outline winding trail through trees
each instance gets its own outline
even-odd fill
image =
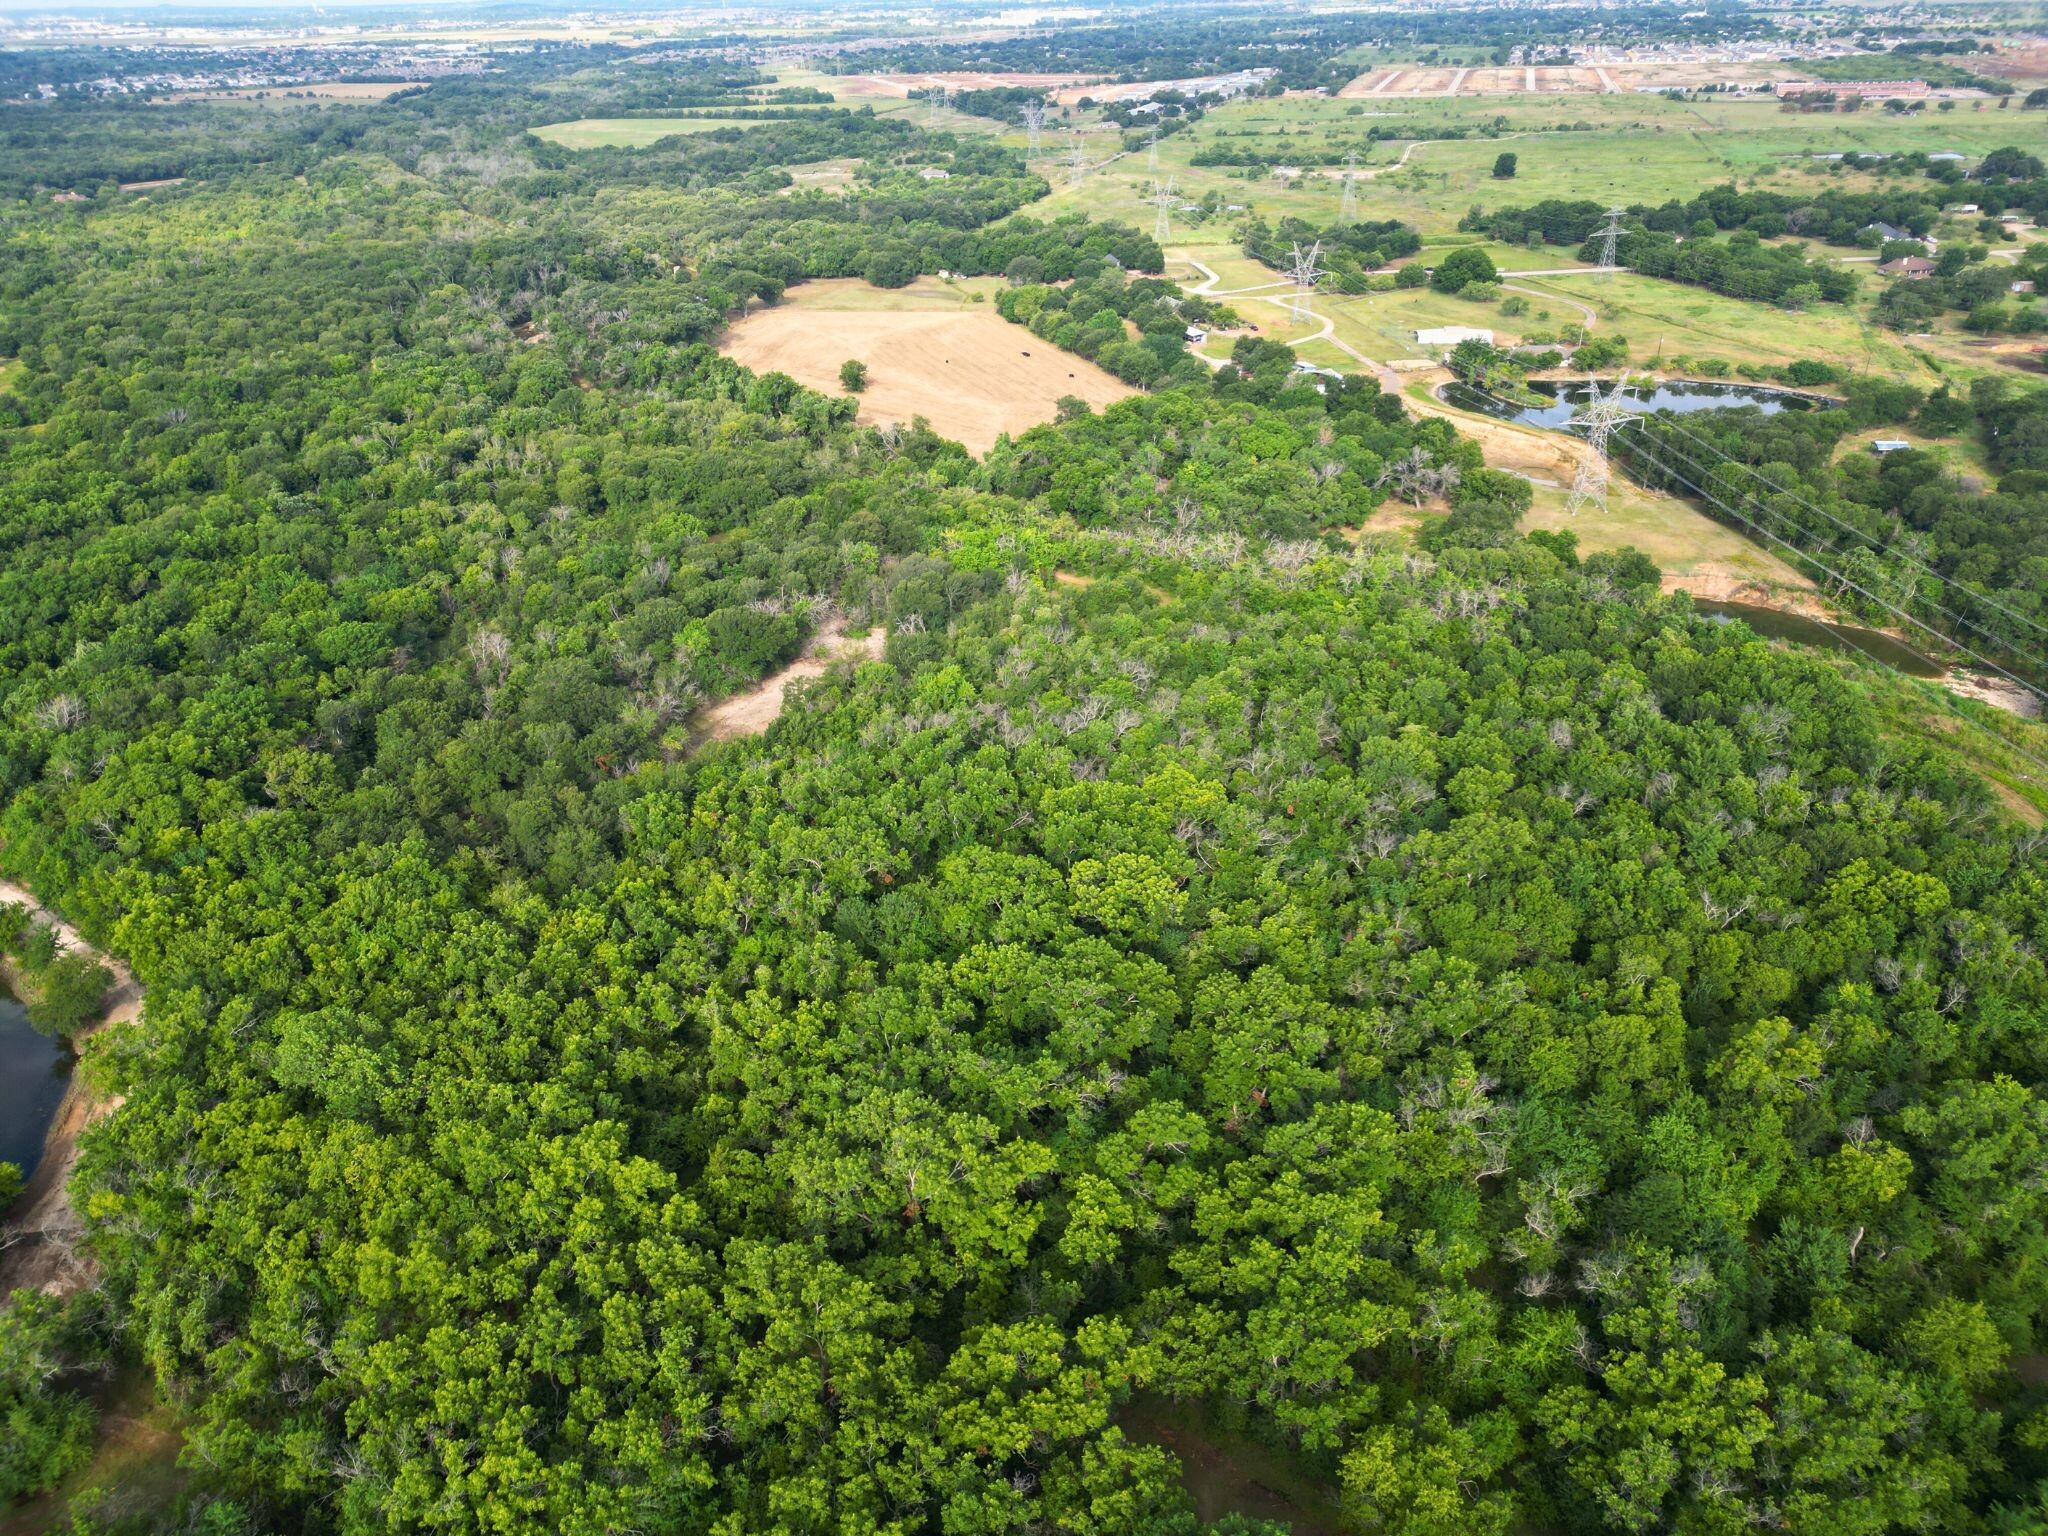
[[[68,1187],[77,1159],[77,1138],[83,1130],[120,1106],[120,1099],[97,1099],[76,1069],[46,1139],[43,1155],[0,1232],[0,1298],[24,1286],[63,1296],[91,1284],[96,1268],[78,1246],[84,1228],[72,1204]],[[0,904],[27,907],[31,920],[50,925],[67,951],[96,957],[115,978],[104,1000],[102,1017],[73,1038],[80,1041],[110,1026],[129,1022],[140,1016],[144,992],[127,967],[84,941],[72,926],[40,904],[28,890],[10,882],[0,881]]]

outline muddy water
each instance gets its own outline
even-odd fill
[[[1349,1536],[1337,1512],[1333,1483],[1320,1477],[1300,1460],[1245,1434],[1209,1422],[1198,1405],[1173,1403],[1163,1398],[1139,1396],[1122,1410],[1117,1421],[1132,1442],[1160,1446],[1172,1452],[1181,1464],[1183,1480],[1201,1520],[1209,1523],[1232,1513],[1287,1524],[1295,1536]]]
[[[72,1054],[62,1044],[30,1027],[21,1004],[0,990],[0,1161],[15,1163],[27,1178],[41,1158],[48,1129],[63,1099],[72,1067]]]
[[[1945,676],[1947,668],[1891,636],[1878,631],[1827,622],[1768,607],[1740,602],[1695,600],[1697,611],[1709,617],[1741,620],[1761,636],[1867,655],[1879,660],[1912,677],[1935,678]]]

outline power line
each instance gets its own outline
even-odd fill
[[[2047,635],[2048,630],[1906,554],[1895,552],[1881,540],[1813,503],[1810,499],[1781,485],[1752,466],[1739,461],[1711,441],[1685,428],[1671,412],[1657,417],[1657,424],[1676,432],[1717,456],[1720,461],[1759,479],[1768,486],[1871,545],[1880,554],[1895,554],[1900,561],[1973,599],[1980,601]],[[1971,631],[2048,675],[2048,665],[2006,638],[1987,629],[1928,596],[1916,599],[1959,626]],[[1774,510],[1773,514],[1806,539],[1817,541],[1825,552],[1835,553],[1837,542],[1799,523],[1796,519]],[[1512,408],[1513,404],[1467,380],[1467,385]],[[1686,456],[1704,478],[1710,471],[1693,456]],[[1575,477],[1573,511],[1584,498],[1576,496],[1578,481]],[[1944,636],[1952,643],[1964,648],[1954,636]],[[1942,634],[1930,626],[1920,625],[1936,635]],[[1817,558],[1814,563],[1828,570]],[[1753,505],[1763,505],[1752,496]]]
[[[1787,540],[1782,538],[1676,471],[1638,443],[1630,442],[1629,446],[1642,453],[1663,472],[1696,494],[1820,569],[1837,582],[1858,592],[1874,603],[1926,632],[1940,642],[1962,652],[1980,665],[1998,674],[2048,704],[2048,693],[1979,654],[1898,606],[1878,596],[1840,572],[1834,570]],[[1697,461],[1688,459],[1696,474],[1703,472]]]
[[[1881,553],[1890,554],[1946,585],[1955,586],[1975,600],[1981,602],[2048,638],[2048,627],[2010,609],[1990,597],[1960,583],[1906,554],[1893,550],[1890,545],[1812,502],[1801,493],[1776,483],[1754,466],[1742,465],[1744,469],[1777,491],[1808,507],[1829,521],[1869,543]],[[1740,463],[1717,445],[1687,430],[1673,421],[1671,425],[1682,434],[1732,462]],[[1988,638],[1998,639],[1979,629]]]
[[[1679,473],[1639,443],[1624,437],[1622,441],[1652,462],[1662,473],[1774,544],[1782,546],[1798,560],[1819,568],[1823,573],[1934,636],[1937,641],[1956,649],[2026,692],[2048,703],[2047,693],[1874,594],[1818,559],[1813,553],[1775,534],[1772,530]],[[1840,626],[1819,621],[1841,642],[1897,677],[1908,678],[1900,669],[1861,646]],[[2048,762],[2000,734],[1999,743],[2047,772]],[[1781,519],[1797,532],[1808,532],[1790,518],[1762,506],[1752,495],[1747,497],[1750,506]],[[1660,443],[1704,478],[1707,474],[1698,460],[1668,444]],[[1465,378],[1467,388],[1512,409],[1513,403]],[[1832,542],[1822,540],[1832,550]]]
[[[1973,631],[1984,638],[2016,655],[2020,660],[2039,669],[2044,675],[2048,675],[2048,664],[2016,646],[2004,637],[1995,634],[1959,614],[1954,612],[1930,597],[1916,596],[1914,600],[1923,603],[1937,613],[1960,627]],[[1810,539],[1817,538],[1828,552],[1832,553],[1837,549],[1834,541],[1826,539],[1800,524],[1797,520],[1783,513],[1774,513],[1788,526],[1801,535]],[[1695,456],[1687,455],[1688,462],[1692,463],[1704,476],[1709,472]],[[1723,463],[1734,464],[1739,470],[1748,468],[1723,453]],[[1953,636],[1944,636],[1949,642],[1961,648],[1960,642]],[[1921,625],[1931,633],[1942,634],[1931,626]],[[1840,523],[1844,527],[1855,533],[1853,525]],[[1880,544],[1877,551],[1884,553],[1886,547]],[[1761,507],[1761,503],[1752,495],[1751,500]],[[1693,434],[1686,433],[1685,436],[1696,441]],[[1817,559],[1814,564],[1822,564]],[[1843,554],[1851,553],[1844,549]],[[1835,519],[1839,524],[1842,520]],[[1965,593],[1970,589],[1964,588]]]

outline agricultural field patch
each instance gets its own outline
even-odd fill
[[[860,399],[859,420],[869,425],[904,424],[923,416],[934,430],[982,454],[1002,435],[1016,435],[1053,417],[1061,396],[1075,396],[1100,409],[1135,392],[1127,385],[1083,358],[1062,351],[971,300],[972,288],[925,281],[902,290],[882,290],[852,278],[803,283],[789,290],[784,302],[756,311],[728,328],[720,350],[757,372],[780,371],[817,390],[840,396],[839,369],[849,359],[866,364],[870,379]]]

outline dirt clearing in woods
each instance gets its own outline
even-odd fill
[[[833,662],[871,660],[881,658],[886,637],[879,626],[860,639],[846,639],[844,619],[835,616],[821,627],[795,662],[766,678],[749,690],[729,697],[705,709],[698,722],[702,741],[722,741],[763,732],[780,716],[788,688],[795,682],[822,676]]]
[[[851,358],[868,366],[868,385],[859,398],[858,421],[877,426],[925,417],[934,430],[981,455],[1003,434],[1015,435],[1054,416],[1059,397],[1073,395],[1099,409],[1136,392],[1106,371],[1004,320],[988,305],[968,307],[956,292],[880,291],[856,280],[825,280],[794,286],[782,303],[756,311],[727,329],[720,350],[757,372],[780,371],[823,393],[840,396],[839,370]],[[901,300],[901,307],[876,308],[879,297]]]

